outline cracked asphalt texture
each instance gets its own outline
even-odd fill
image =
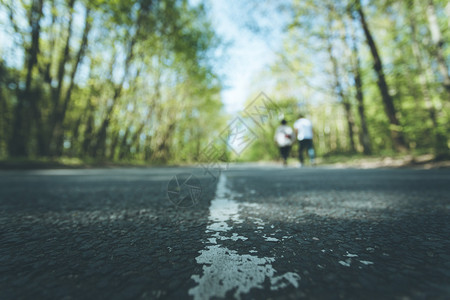
[[[188,290],[196,285],[191,275],[202,274],[202,267],[195,259],[205,246],[210,203],[215,194],[216,182],[199,168],[132,168],[126,169],[54,170],[0,171],[0,299],[189,299]],[[265,282],[263,289],[253,289],[248,293],[240,296],[245,299],[450,299],[450,170],[375,169],[371,170],[311,168],[294,169],[288,168],[239,166],[224,172],[229,189],[236,192],[236,202],[258,204],[242,207],[240,213],[243,223],[234,225],[230,232],[249,237],[246,241],[221,241],[222,245],[242,253],[257,251],[257,257],[275,257],[274,267],[279,273],[294,272],[301,276],[298,287],[291,286],[277,291],[270,291],[270,281]],[[194,173],[202,184],[202,195],[198,204],[188,208],[177,208],[167,199],[167,182],[178,173]],[[255,225],[255,219],[262,220],[264,229]],[[263,236],[276,238],[276,242],[264,240]]]

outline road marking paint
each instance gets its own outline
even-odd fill
[[[338,263],[346,267],[350,267],[352,260],[353,259],[349,258],[344,261],[338,261]],[[361,263],[365,265],[370,265],[374,264],[373,262],[364,260],[359,260],[360,262]],[[352,257],[356,257],[359,255],[353,254],[346,253],[348,254],[343,256]]]
[[[348,254],[344,255],[344,256],[352,258],[350,257],[355,257],[359,256],[356,254],[352,254],[347,251],[346,253]]]
[[[234,298],[240,299],[241,295],[247,293],[254,288],[262,289],[265,282],[270,282],[270,289],[274,291],[291,285],[297,288],[300,277],[297,273],[289,272],[275,277],[277,271],[272,267],[275,257],[260,257],[249,254],[241,254],[220,244],[220,241],[230,239],[234,241],[240,240],[245,242],[248,238],[234,233],[230,236],[223,236],[233,228],[231,224],[238,224],[243,222],[239,214],[239,206],[255,206],[255,204],[239,203],[232,198],[237,195],[226,187],[226,176],[221,173],[216,192],[216,197],[211,202],[209,219],[210,223],[207,227],[205,232],[210,234],[207,244],[203,250],[199,251],[200,255],[196,257],[197,264],[203,264],[203,275],[192,275],[191,278],[198,284],[187,292],[196,300],[209,299],[215,297],[224,298],[229,292],[233,292]],[[264,235],[263,238],[271,241],[276,239]],[[262,224],[262,220],[258,218],[257,223]],[[249,253],[256,253],[256,250],[249,250]]]
[[[231,237],[221,236],[219,232],[217,232],[213,235],[212,236],[217,240],[234,240],[232,241],[242,240],[244,241],[248,239],[247,237],[238,235],[237,233],[233,233]]]
[[[279,239],[272,237],[267,237],[265,233],[263,236],[263,239],[264,237],[265,241],[274,242],[278,242],[279,240]]]
[[[346,267],[350,267],[351,263],[351,258],[348,259],[344,261],[339,261],[338,263]]]

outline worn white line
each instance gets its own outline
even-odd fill
[[[205,249],[201,250],[199,255],[196,259],[197,263],[203,265],[203,275],[192,275],[192,279],[198,284],[187,292],[196,300],[207,299],[218,297],[222,298],[226,296],[228,292],[234,291],[233,295],[235,299],[240,299],[241,295],[247,293],[254,288],[263,288],[263,283],[268,279],[271,290],[277,290],[292,285],[298,288],[299,275],[295,273],[289,272],[279,276],[274,276],[277,272],[271,264],[275,261],[275,257],[259,257],[255,255],[247,254],[241,254],[220,244],[220,241],[230,239],[234,241],[238,240],[245,242],[248,238],[233,232],[230,238],[228,231],[233,229],[233,224],[238,224],[243,222],[239,214],[239,203],[233,199],[237,195],[227,188],[225,175],[221,174],[216,191],[216,197],[211,201],[209,220],[210,222],[206,230],[210,237],[206,241]],[[258,218],[258,225],[263,225],[262,220]],[[250,250],[249,253],[255,253],[257,250]],[[256,205],[254,204],[241,204],[244,205]],[[223,236],[226,232],[229,236]],[[271,238],[262,237],[267,239]]]

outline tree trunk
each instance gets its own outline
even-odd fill
[[[140,149],[140,137],[142,133],[145,126],[145,123],[142,123],[133,135],[131,139],[130,146],[136,145],[136,149]],[[137,153],[140,151],[136,150],[136,154]]]
[[[356,10],[359,15],[361,24],[366,38],[366,41],[369,47],[374,61],[373,68],[377,75],[377,82],[385,109],[385,112],[388,118],[390,125],[390,132],[395,150],[402,152],[407,151],[408,147],[405,141],[399,120],[396,115],[396,110],[392,96],[389,93],[389,89],[385,77],[382,62],[377,47],[367,24],[360,0],[356,0]]]
[[[363,154],[370,155],[372,151],[371,148],[371,142],[366,119],[365,115],[364,98],[362,87],[361,73],[360,68],[358,63],[354,69],[355,75],[354,79],[355,81],[356,95],[356,99],[358,103],[358,111],[361,124],[360,139],[361,143],[363,147]]]
[[[65,46],[61,54],[60,59],[58,66],[57,79],[57,87],[52,90],[52,94],[53,110],[50,123],[50,128],[49,132],[50,136],[49,141],[50,139],[51,154],[55,156],[61,155],[57,152],[62,150],[63,137],[62,128],[62,124],[60,124],[61,114],[61,97],[62,89],[64,84],[65,70],[66,65],[69,59],[70,53],[70,44],[72,36],[72,28],[74,12],[73,9],[75,0],[70,0],[68,5],[69,11],[69,20],[67,30],[67,37],[65,42]],[[58,141],[59,136],[62,136],[61,140],[62,141]],[[60,142],[61,146],[57,145]]]
[[[124,74],[119,84],[115,86],[114,90],[114,94],[112,99],[112,103],[108,110],[100,128],[97,135],[97,140],[93,149],[93,157],[104,157],[104,152],[106,144],[107,131],[112,117],[112,113],[117,102],[120,97],[126,78],[127,79],[130,68],[131,62],[134,56],[134,46],[137,39],[138,29],[135,33],[131,39],[128,45],[128,49],[124,67]],[[112,79],[113,69],[111,69],[111,77]]]
[[[410,11],[409,14],[409,19],[411,31],[411,45],[413,53],[418,69],[420,86],[425,104],[427,110],[433,125],[432,131],[434,132],[434,136],[435,144],[434,142],[435,154],[438,156],[443,152],[447,153],[448,149],[447,142],[447,137],[440,132],[437,117],[437,112],[435,107],[433,103],[428,81],[426,77],[426,71],[421,58],[422,56],[419,44],[416,37],[417,30],[416,29],[416,22],[414,12]]]
[[[352,55],[352,59],[351,66],[354,78],[356,94],[356,98],[358,105],[358,112],[361,124],[361,128],[359,136],[360,142],[363,147],[363,154],[370,155],[372,151],[371,146],[371,141],[366,119],[365,113],[364,98],[361,71],[359,53],[356,36],[354,31],[354,27],[352,26],[351,40],[352,42],[351,49]],[[350,16],[352,20],[354,19],[350,11]]]
[[[1,158],[7,154],[7,151],[5,151],[7,146],[7,142],[8,128],[7,124],[9,124],[9,112],[8,105],[4,97],[3,96],[2,90],[0,90],[0,158]],[[1,76],[6,73],[0,61],[0,82],[4,80],[5,79]]]
[[[444,42],[441,31],[439,26],[434,4],[432,0],[428,0],[427,11],[427,16],[433,44],[435,50],[436,60],[437,58],[438,69],[442,77],[442,83],[448,94],[450,97],[450,81],[449,68],[448,68],[444,52],[445,43]]]
[[[43,66],[38,66],[43,80],[51,87],[52,82],[53,78],[51,72],[52,68],[52,64],[54,60],[53,58],[55,54],[55,50],[56,38],[55,30],[51,30],[49,34],[48,41],[49,45],[48,56],[42,59]],[[57,9],[55,6],[55,0],[51,0],[51,23],[49,28],[53,28],[55,26],[57,18]]]
[[[119,143],[119,133],[116,131],[115,131],[112,133],[113,137],[110,147],[109,160],[112,161],[115,159],[116,153],[117,144]]]
[[[171,138],[173,131],[175,128],[175,123],[172,119],[172,123],[169,124],[166,131],[165,132],[161,134],[161,140],[156,149],[154,157],[155,158],[159,161],[164,162],[168,161],[170,158],[170,153],[171,151],[169,147],[169,142]]]
[[[85,114],[81,115],[80,115],[74,125],[70,142],[71,145],[70,156],[77,156],[77,153],[79,153],[79,142],[80,128]]]
[[[152,146],[151,148],[152,140],[152,136],[148,135],[147,135],[145,140],[144,153],[144,160],[147,161],[151,159],[153,155]]]
[[[92,110],[90,110],[89,113],[86,125],[83,136],[82,148],[81,149],[82,154],[85,158],[87,156],[92,156],[92,143],[94,127],[94,118]],[[90,104],[89,107],[93,107]]]
[[[330,60],[332,62],[332,66],[333,70],[332,70],[334,78],[334,88],[337,95],[340,101],[338,102],[342,103],[345,111],[346,119],[347,123],[349,140],[350,144],[350,152],[354,153],[356,150],[354,138],[354,127],[355,127],[353,115],[351,109],[351,104],[348,100],[343,91],[339,76],[338,64],[336,59],[333,54],[332,42],[328,36],[327,39],[327,48]]]
[[[448,2],[445,8],[445,13],[447,17],[448,23],[448,28],[450,28],[450,2]]]
[[[87,48],[88,38],[91,26],[90,15],[90,9],[87,7],[85,15],[85,26],[83,32],[82,40],[71,72],[69,86],[68,86],[62,106],[57,113],[56,118],[56,122],[53,134],[53,140],[55,144],[55,155],[60,156],[62,155],[64,135],[64,130],[63,126],[69,103],[71,99],[72,92],[75,84],[75,77],[77,73],[78,68],[85,54],[86,48]]]
[[[130,133],[130,126],[127,126],[125,133],[120,144],[119,159],[119,160],[123,160],[129,153],[128,137]]]
[[[342,93],[341,97],[344,97],[342,102],[343,104],[346,116],[348,131],[349,138],[350,142],[350,150],[351,154],[356,152],[356,148],[354,138],[354,132],[355,124],[352,111],[351,108],[351,104],[347,98]]]
[[[33,0],[29,14],[29,24],[31,28],[31,43],[26,52],[26,70],[25,91],[18,90],[18,102],[15,107],[13,131],[9,145],[9,154],[12,156],[26,156],[28,153],[27,147],[28,141],[31,137],[30,132],[31,126],[29,108],[29,106],[32,110],[33,117],[38,121],[40,118],[37,102],[37,97],[33,97],[32,92],[32,84],[33,70],[37,63],[37,59],[39,51],[39,45],[41,29],[40,26],[40,21],[42,17],[43,0]]]

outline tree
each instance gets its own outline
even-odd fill
[[[348,133],[350,144],[350,152],[355,153],[356,151],[356,147],[354,139],[354,133],[355,123],[353,115],[352,110],[351,104],[346,94],[345,95],[341,81],[342,76],[340,76],[339,72],[339,68],[337,60],[333,52],[333,42],[329,34],[325,39],[326,40],[327,50],[332,66],[332,73],[334,77],[334,89],[337,95],[339,100],[343,105],[345,112],[347,123]],[[334,9],[332,6],[328,6],[328,27],[333,29],[333,24],[332,13],[334,13]],[[346,40],[346,34],[341,34],[345,46]],[[340,24],[342,29],[342,24]]]
[[[395,107],[393,99],[389,92],[389,88],[385,78],[383,64],[371,32],[367,23],[365,15],[360,0],[356,0],[355,5],[355,10],[359,16],[359,19],[365,35],[367,44],[369,46],[373,61],[373,68],[377,76],[377,82],[384,106],[386,114],[390,123],[390,131],[394,146],[397,151],[406,151],[408,148],[404,137],[402,131],[400,123],[397,117],[397,111]]]
[[[25,83],[24,89],[18,89],[17,104],[14,111],[14,121],[13,131],[9,145],[9,154],[12,156],[25,156],[28,154],[27,147],[29,136],[28,134],[31,127],[30,118],[33,117],[40,124],[40,115],[38,109],[38,98],[36,94],[32,89],[33,72],[37,63],[37,58],[40,50],[39,43],[41,31],[40,23],[43,13],[43,0],[33,0],[28,13],[28,22],[31,39],[30,45],[23,44],[26,56]],[[11,3],[8,7],[10,19],[12,26],[16,31],[16,33],[23,35],[19,30],[19,26],[16,22],[13,8]],[[30,113],[30,107],[32,111]]]
[[[428,19],[429,27],[431,34],[435,54],[439,72],[442,77],[442,83],[448,94],[450,100],[450,78],[449,69],[445,58],[444,51],[445,44],[438,22],[435,6],[433,0],[427,0],[427,6],[426,11]]]
[[[175,157],[171,149],[178,146],[178,138],[186,132],[194,132],[195,123],[181,122],[184,111],[197,110],[205,122],[210,121],[211,126],[204,126],[202,134],[198,134],[186,145],[199,145],[218,128],[222,121],[219,95],[221,87],[220,80],[212,67],[213,49],[221,43],[212,29],[206,9],[202,4],[194,6],[186,0],[119,0],[115,1],[53,0],[12,1],[1,1],[0,9],[9,16],[6,33],[17,43],[0,45],[1,67],[14,77],[0,76],[0,106],[5,108],[2,112],[13,119],[13,126],[5,126],[0,122],[0,138],[5,137],[10,156],[40,157],[45,156],[59,157],[68,155],[97,159],[157,159],[167,161]],[[9,64],[3,58],[11,51],[24,54],[25,60],[23,64]],[[0,151],[4,146],[0,140]]]
[[[352,33],[351,38],[352,44],[351,48],[352,50],[352,54],[351,67],[354,79],[355,88],[356,92],[356,98],[358,105],[358,110],[360,121],[361,126],[360,135],[360,141],[363,148],[363,153],[367,155],[371,154],[372,151],[370,135],[369,134],[365,111],[362,78],[358,46],[357,40],[354,31],[352,27]]]

